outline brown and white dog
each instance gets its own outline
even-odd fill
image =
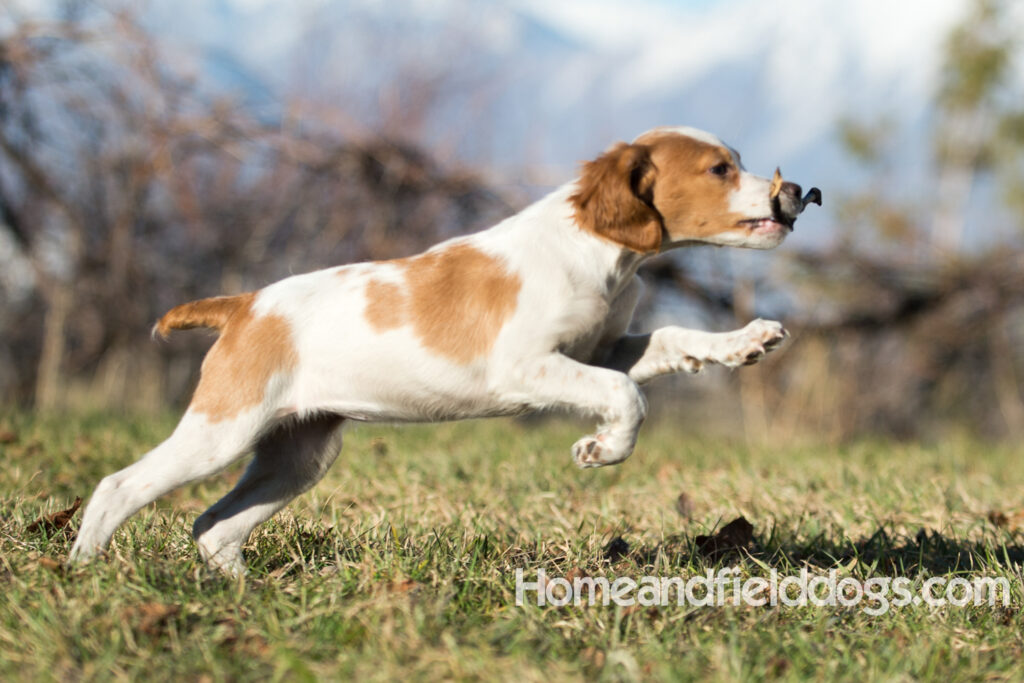
[[[132,465],[103,479],[91,497],[70,560],[85,561],[106,548],[116,528],[138,509],[175,488],[212,475],[253,450],[256,454],[237,486],[196,520],[193,532],[201,554],[210,565],[230,573],[245,572],[241,550],[252,530],[321,478],[340,452],[344,421],[432,421],[515,414],[562,406],[600,419],[597,431],[572,446],[572,457],[580,468],[618,464],[631,454],[648,407],[639,385],[665,373],[698,372],[706,363],[734,367],[755,362],[787,337],[781,323],[757,320],[734,332],[710,333],[669,326],[641,336],[626,334],[640,290],[637,269],[649,257],[677,246],[700,243],[768,249],[782,243],[805,204],[796,185],[754,176],[743,169],[738,154],[712,135],[689,128],[660,128],[644,134],[631,144],[620,143],[583,167],[581,176],[516,215],[483,232],[447,241],[415,257],[342,266],[288,278],[252,293],[201,300],[173,308],[156,324],[155,333],[194,327],[216,328],[221,334],[203,361],[200,381],[188,409],[170,437]]]

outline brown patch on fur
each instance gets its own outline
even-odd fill
[[[390,262],[404,271],[406,288],[372,279],[366,286],[366,319],[378,332],[409,324],[423,346],[462,364],[468,363],[489,351],[507,319],[515,310],[521,283],[519,277],[508,272],[501,261],[463,242],[448,248]]]
[[[582,229],[641,253],[655,252],[660,249],[663,229],[661,218],[651,204],[657,169],[647,146],[619,143],[598,158],[583,165],[577,191],[569,199],[575,207],[576,220]]]
[[[463,364],[489,351],[506,320],[515,310],[521,285],[521,278],[508,272],[501,261],[467,244],[457,244],[442,251],[427,253],[406,261],[406,278],[409,285],[409,311],[415,332],[425,346]]]
[[[729,211],[730,195],[738,189],[740,180],[739,170],[728,149],[679,134],[656,131],[641,137],[638,141],[649,147],[651,158],[658,169],[658,178],[653,189],[653,205],[661,215],[666,230],[674,241],[704,238],[738,228],[737,223],[745,217]],[[729,167],[727,173],[721,177],[708,171],[721,163]]]
[[[401,326],[404,318],[405,298],[401,287],[396,284],[374,280],[367,282],[365,294],[366,298],[365,318],[378,333]]]
[[[267,385],[274,374],[291,370],[299,359],[293,343],[290,323],[282,316],[270,314],[254,316],[251,309],[256,294],[251,293],[234,297],[221,297],[226,300],[233,300],[232,310],[223,317],[212,316],[194,324],[195,320],[185,319],[187,326],[193,327],[201,325],[221,328],[222,334],[203,360],[200,380],[190,405],[194,412],[205,414],[212,423],[231,418],[242,411],[263,402]]]

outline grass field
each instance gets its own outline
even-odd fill
[[[614,469],[580,471],[572,465],[568,448],[585,426],[559,421],[537,424],[496,421],[411,427],[359,426],[349,430],[344,452],[323,482],[254,535],[246,551],[252,574],[239,582],[211,574],[199,563],[189,533],[193,518],[225,491],[242,468],[169,496],[142,511],[118,532],[108,557],[81,569],[63,570],[71,534],[26,530],[31,522],[88,495],[101,476],[129,463],[169,432],[170,420],[37,418],[15,414],[0,418],[0,656],[1,679],[436,679],[804,679],[1024,679],[1024,617],[1020,611],[1024,537],[1017,512],[1024,504],[1024,448],[956,441],[927,446],[867,442],[844,447],[755,448],[699,441],[664,424],[646,426],[633,459]],[[743,577],[835,568],[846,577],[1006,577],[1012,586],[1011,607],[909,607],[872,617],[859,607],[727,607],[515,606],[515,568],[556,576],[691,576],[735,566]],[[718,557],[701,553],[694,540],[740,515],[755,526],[750,550]]]

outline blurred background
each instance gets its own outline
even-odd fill
[[[662,380],[651,386],[656,411],[708,434],[739,434],[756,441],[805,438],[835,442],[868,436],[935,439],[965,433],[998,440],[1024,436],[1024,3],[993,0],[827,3],[816,0],[151,0],[147,2],[0,0],[0,405],[45,410],[161,411],[187,403],[209,335],[180,333],[167,343],[150,341],[151,324],[169,307],[191,299],[255,289],[292,273],[353,261],[408,255],[450,236],[487,227],[574,176],[579,162],[657,125],[685,125],[711,130],[741,151],[747,169],[764,176],[780,165],[787,179],[824,190],[824,208],[809,208],[786,244],[771,253],[696,247],[660,257],[642,271],[648,286],[636,324],[644,329],[670,322],[712,330],[734,329],[757,316],[782,319],[794,335],[788,346],[757,367]]]

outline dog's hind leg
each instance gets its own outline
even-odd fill
[[[133,464],[104,478],[97,487],[84,512],[83,521],[69,558],[72,563],[88,560],[106,548],[115,530],[136,511],[165,494],[183,485],[213,475],[250,451],[265,422],[264,411],[257,409],[231,419],[212,422],[203,414],[188,411],[170,437]]]
[[[255,527],[267,520],[294,498],[311,487],[322,478],[341,450],[343,418],[335,415],[319,415],[305,420],[284,422],[262,437],[256,445],[255,456],[242,478],[232,490],[196,520],[193,531],[201,556],[212,567],[234,575],[243,574],[245,570],[241,549]]]

